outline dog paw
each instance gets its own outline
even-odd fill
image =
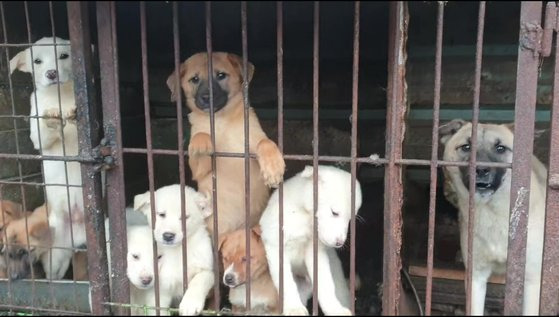
[[[188,316],[199,315],[202,311],[204,307],[204,301],[198,301],[185,296],[182,300],[179,306],[179,314],[182,316]]]
[[[43,111],[42,115],[45,125],[49,128],[55,129],[62,125],[63,121],[62,123],[60,112],[59,109],[54,108],[50,108]]]
[[[286,307],[284,310],[283,315],[290,316],[308,316],[309,314],[308,310],[303,306],[302,305],[298,307]]]
[[[72,108],[72,109],[66,112],[64,116],[64,120],[65,118],[68,122],[76,124],[74,123],[76,123],[77,109],[78,108]]]
[[[266,185],[270,187],[276,188],[283,179],[283,177],[285,170],[285,163],[282,155],[275,143],[268,139],[264,139],[258,144],[257,151],[257,156],[263,178]]]
[[[328,312],[329,313],[325,313],[325,315],[340,316],[352,316],[351,310],[344,307],[340,307],[338,308],[333,310]]]
[[[213,150],[210,135],[206,133],[196,133],[192,138],[188,147],[189,155],[195,156],[198,155],[206,155],[211,154]]]

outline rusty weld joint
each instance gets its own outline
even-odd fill
[[[520,42],[521,48],[526,49],[533,51],[535,58],[541,52],[542,48],[542,44],[543,30],[539,23],[534,23],[524,22],[521,27],[520,36]]]
[[[554,190],[559,190],[559,174],[551,174],[549,178],[549,187]]]
[[[93,149],[93,155],[95,162],[94,170],[97,172],[108,170],[115,166],[115,159],[112,154],[113,150],[112,142],[107,138],[103,138],[100,142],[100,144]]]

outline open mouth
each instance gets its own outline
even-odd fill
[[[476,182],[476,190],[479,191],[484,191],[482,192],[491,191],[495,191],[496,188],[495,188],[494,184],[490,183],[480,182]]]
[[[231,283],[225,283],[226,286],[230,288],[236,288],[244,284],[245,283],[237,283],[239,284]]]

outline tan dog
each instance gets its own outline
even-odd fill
[[[27,278],[31,276],[31,269],[36,262],[43,256],[47,254],[51,243],[51,234],[47,219],[47,211],[45,205],[42,205],[33,212],[28,212],[26,216],[10,222],[6,229],[6,234],[1,238],[4,243],[2,254],[7,253],[9,273],[12,280]]]
[[[0,241],[3,241],[5,236],[4,233],[4,228],[6,228],[11,221],[23,217],[23,209],[21,204],[8,200],[2,200],[0,203]],[[4,256],[0,256],[0,278],[6,278],[7,276],[5,258]],[[0,250],[3,246],[0,243]]]
[[[187,105],[190,110],[189,120],[192,127],[189,148],[189,165],[200,192],[211,192],[213,187],[211,157],[207,155],[214,151],[225,152],[244,153],[245,142],[244,133],[244,108],[242,86],[242,59],[237,55],[221,52],[215,52],[212,59],[214,75],[212,76],[213,88],[213,104],[215,116],[215,149],[212,148],[210,123],[209,78],[208,74],[207,53],[198,53],[187,59],[180,67],[180,84],[186,97]],[[285,168],[284,160],[275,143],[268,138],[262,129],[254,110],[250,108],[248,120],[249,130],[249,151],[256,154],[258,160],[250,159],[250,221],[247,225],[251,227],[256,224],[269,197],[269,189],[266,185],[275,187],[282,181]],[[231,158],[220,157],[216,158],[218,225],[219,235],[244,227],[245,223],[245,163],[243,158]],[[176,71],[167,79],[167,84],[172,93],[171,100],[176,100],[181,90],[176,84]],[[254,72],[254,66],[249,62],[248,69],[248,81],[250,82]],[[210,233],[213,233],[213,215],[206,220]]]
[[[472,295],[471,308],[472,315],[483,315],[487,281],[492,273],[503,274],[506,270],[509,227],[510,211],[511,170],[506,168],[490,168],[477,166],[476,170],[475,185],[475,221],[473,225]],[[532,170],[530,191],[523,192],[529,195],[530,207],[529,211],[526,253],[525,281],[523,315],[537,315],[539,311],[539,300],[544,231],[547,171],[545,167],[536,157],[532,156]],[[513,157],[514,133],[509,125],[478,124],[476,162],[497,162],[512,163]],[[445,166],[443,169],[445,177],[445,197],[459,209],[460,239],[463,260],[467,259],[469,199],[469,172],[468,167]],[[472,154],[470,138],[472,130],[472,123],[461,120],[454,120],[440,127],[441,142],[444,146],[444,161],[467,162]]]

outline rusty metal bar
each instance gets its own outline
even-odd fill
[[[357,168],[356,164],[357,152],[357,141],[358,105],[359,70],[360,34],[360,1],[356,1],[354,7],[354,23],[353,46],[353,58],[352,81],[352,105],[351,128],[351,209],[350,232],[350,286],[351,304],[349,308],[354,316],[355,314],[355,262],[356,252],[355,248],[356,238],[356,225],[355,221],[356,215],[355,197],[356,187],[356,172]]]
[[[559,292],[559,271],[555,267],[559,261],[559,214],[557,210],[559,203],[559,132],[559,95],[559,35],[557,35],[556,40],[555,61],[553,89],[553,98],[550,129],[557,133],[551,133],[550,139],[548,181],[546,201],[546,212],[544,240],[544,249],[542,271],[542,279],[540,303],[540,315],[559,315],[559,301],[557,300]]]
[[[89,20],[87,3],[71,2],[68,6],[69,32],[72,45],[72,58],[78,123],[80,127],[78,131],[79,149],[81,153],[91,153],[94,145],[99,144],[100,138],[100,130],[95,122],[99,119],[95,110],[98,105],[94,88],[91,53],[91,45],[89,29]],[[94,166],[83,164],[81,168],[84,187],[83,192],[86,234],[88,242],[87,250],[88,260],[88,269],[91,288],[92,312],[97,315],[110,314],[110,310],[101,303],[108,302],[110,294],[108,273],[106,264],[107,260],[104,223],[102,208],[102,196],[100,175],[95,172]]]
[[[177,137],[179,168],[179,178],[181,193],[180,192],[181,210],[182,219],[186,219],[186,212],[185,207],[186,203],[185,198],[185,164],[184,155],[180,155],[180,153],[184,153],[183,132],[182,98],[180,79],[180,50],[179,31],[178,8],[178,2],[173,2],[172,10],[173,26],[173,34],[174,56],[176,80],[176,86],[179,90],[177,97],[176,110],[177,108]],[[186,223],[184,220],[181,224],[184,237],[182,245],[183,281],[183,290],[186,291],[188,284],[187,255],[187,232]]]
[[[206,14],[205,18],[206,28],[206,46],[208,58],[208,72],[210,111],[210,128],[211,140],[213,152],[211,156],[212,174],[212,194],[213,216],[213,226],[214,230],[213,235],[213,245],[217,247],[219,238],[218,223],[217,188],[216,158],[215,149],[216,151],[215,130],[215,119],[213,93],[213,82],[212,78],[213,74],[212,43],[211,10],[211,1],[206,1]],[[216,275],[214,289],[214,304],[217,311],[220,306],[220,291],[219,264],[217,260],[216,260],[214,264]],[[219,252],[218,248],[214,248],[214,259],[220,259],[219,258]]]
[[[283,29],[283,1],[278,1],[276,5],[277,33],[277,82],[278,104],[278,147],[281,154],[283,155],[283,125],[284,121],[283,110],[284,101],[283,96]],[[278,189],[279,209],[279,263],[284,263],[284,233],[283,228],[284,224],[283,209],[283,182],[281,182]],[[278,304],[280,308],[279,313],[283,315],[284,289],[284,269],[283,265],[280,265],[279,272],[280,277],[278,290],[279,298],[279,302]]]
[[[515,117],[512,172],[511,180],[510,215],[505,300],[505,315],[522,315],[527,237],[527,223],[529,210],[533,147],[534,129],[539,62],[539,52],[537,47],[533,46],[538,44],[531,41],[534,37],[534,27],[539,27],[542,13],[542,2],[521,2],[520,28],[520,42],[518,54],[518,60],[515,107]]]
[[[249,137],[250,136],[249,129],[249,92],[248,73],[247,69],[248,65],[248,51],[247,28],[247,5],[246,1],[241,1],[241,23],[242,45],[242,55],[243,63],[242,68],[243,86],[244,120],[244,160],[245,164],[244,168],[245,180],[245,213],[246,257],[246,279],[245,298],[247,311],[251,312],[251,280],[250,275],[251,270],[250,229],[249,225],[250,221],[250,176]]]
[[[110,225],[110,253],[112,258],[110,271],[112,284],[111,302],[129,304],[130,298],[129,280],[126,275],[127,234],[125,213],[124,212],[126,205],[124,194],[124,163],[122,149],[122,140],[120,110],[118,51],[116,23],[116,15],[115,2],[97,2],[97,16],[100,71],[100,80],[102,97],[104,136],[111,149],[111,156],[116,160],[114,166],[106,172],[106,189],[107,209]],[[113,307],[112,312],[117,315],[128,315],[130,311],[123,307]]]
[[[430,192],[429,211],[428,234],[427,277],[426,275],[425,315],[431,316],[432,296],[433,263],[434,251],[434,240],[435,226],[436,204],[437,178],[437,167],[439,136],[438,129],[439,125],[440,111],[441,74],[442,64],[442,46],[443,34],[444,12],[444,3],[439,1],[438,6],[436,43],[435,66],[434,97],[433,112],[432,142],[431,143],[432,148],[431,155],[430,178]]]
[[[149,89],[149,82],[147,46],[146,21],[145,1],[140,1],[140,16],[141,38],[142,70],[142,76],[144,99],[144,108],[146,135],[147,158],[148,172],[148,177],[150,196],[150,201],[152,225],[152,230],[155,230],[155,224],[156,214],[155,207],[156,203],[155,199],[154,176],[154,166],[152,148],[153,148],[152,141],[151,119],[150,112]],[[159,287],[160,283],[158,270],[154,270],[155,303],[155,307],[160,307],[160,291]],[[158,250],[156,242],[154,238],[153,245],[153,267],[158,268],[157,258]],[[156,309],[156,315],[160,316],[160,311]]]
[[[400,255],[401,245],[402,217],[401,213],[403,193],[402,172],[402,167],[396,164],[396,160],[402,158],[402,145],[404,134],[404,119],[406,112],[406,96],[405,67],[407,56],[406,49],[408,18],[407,5],[401,1],[389,3],[389,27],[387,107],[387,121],[386,134],[387,138],[386,151],[389,160],[385,172],[384,232],[383,273],[383,286],[382,311],[383,315],[397,315],[397,309],[399,298],[401,260]]]
[[[313,315],[318,315],[318,250],[318,222],[317,218],[318,198],[318,180],[319,130],[319,46],[319,20],[320,16],[319,9],[319,2],[314,0],[313,36],[313,275],[312,279],[313,283]]]
[[[64,161],[69,162],[73,161],[83,163],[95,163],[98,161],[89,154],[74,156],[56,156],[40,155],[20,154],[0,153],[0,158],[7,159],[33,160],[38,160],[45,161],[43,160],[56,161]]]

